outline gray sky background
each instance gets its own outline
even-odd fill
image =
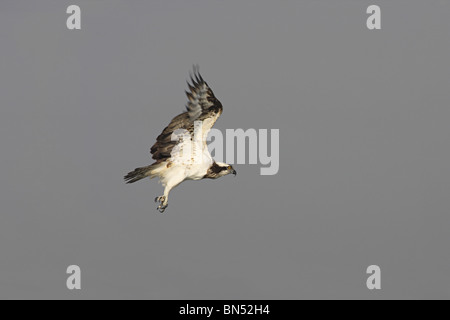
[[[1,0],[0,13],[0,298],[115,299],[282,299],[337,298],[341,299],[450,298],[449,266],[450,116],[450,4],[446,1],[329,1],[98,1],[33,1]],[[158,214],[152,199],[163,192],[155,180],[125,186],[122,175],[138,166],[150,164],[149,148],[163,128],[184,107],[187,74],[193,63],[199,63],[203,75],[225,107],[216,128],[280,128],[280,170],[277,176],[259,176],[259,165],[235,165],[239,175],[215,181],[185,182],[173,191],[169,207],[163,215]],[[82,291],[71,292],[66,289],[66,267],[75,263],[82,269]],[[382,267],[382,291],[369,291],[366,287],[366,268],[373,263]],[[82,9],[82,31],[66,30],[66,8],[75,3]],[[366,8],[373,3],[382,6],[382,31],[368,31]]]

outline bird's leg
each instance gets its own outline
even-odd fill
[[[156,202],[160,202],[160,204],[157,208],[157,210],[162,214],[167,207],[168,205],[168,200],[170,191],[180,183],[184,180],[185,176],[183,174],[179,174],[174,176],[176,177],[166,183],[164,191],[164,195],[161,196],[156,198]]]
[[[167,197],[164,195],[160,196],[155,198],[155,202],[159,202],[160,204],[157,208],[157,210],[162,214],[167,206]]]
[[[166,186],[165,190],[164,191],[164,195],[160,196],[155,198],[155,202],[159,202],[160,204],[157,208],[157,210],[161,213],[163,213],[167,207],[168,205],[168,198],[170,191],[172,188],[173,187]]]
[[[157,208],[157,210],[161,213],[163,213],[167,207],[168,205],[168,193],[167,191],[167,195],[165,195],[158,197],[158,202],[159,200],[160,204]]]

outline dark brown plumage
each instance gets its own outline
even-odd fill
[[[172,150],[179,141],[172,141],[172,135],[176,129],[184,129],[188,131],[192,134],[194,130],[194,121],[202,121],[208,118],[212,118],[217,114],[222,113],[223,108],[221,103],[214,95],[212,90],[202,78],[198,71],[198,67],[194,67],[194,75],[191,74],[190,78],[191,84],[188,81],[188,86],[191,92],[185,91],[189,101],[186,106],[187,111],[173,118],[169,124],[157,138],[155,144],[152,146],[150,151],[153,159],[159,163],[171,157]]]

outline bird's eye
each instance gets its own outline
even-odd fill
[[[233,168],[230,166],[228,166],[227,169],[230,170]]]

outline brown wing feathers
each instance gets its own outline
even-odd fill
[[[222,111],[222,106],[219,100],[216,99],[211,89],[203,79],[198,71],[198,67],[194,67],[194,75],[191,74],[190,79],[191,83],[188,82],[188,87],[190,91],[185,91],[188,99],[186,106],[187,111],[175,117],[158,137],[156,143],[151,147],[152,158],[159,162],[163,161],[170,157],[172,149],[179,142],[171,140],[172,134],[176,129],[184,129],[193,132],[194,124],[194,120],[203,120],[214,114],[221,113]]]

